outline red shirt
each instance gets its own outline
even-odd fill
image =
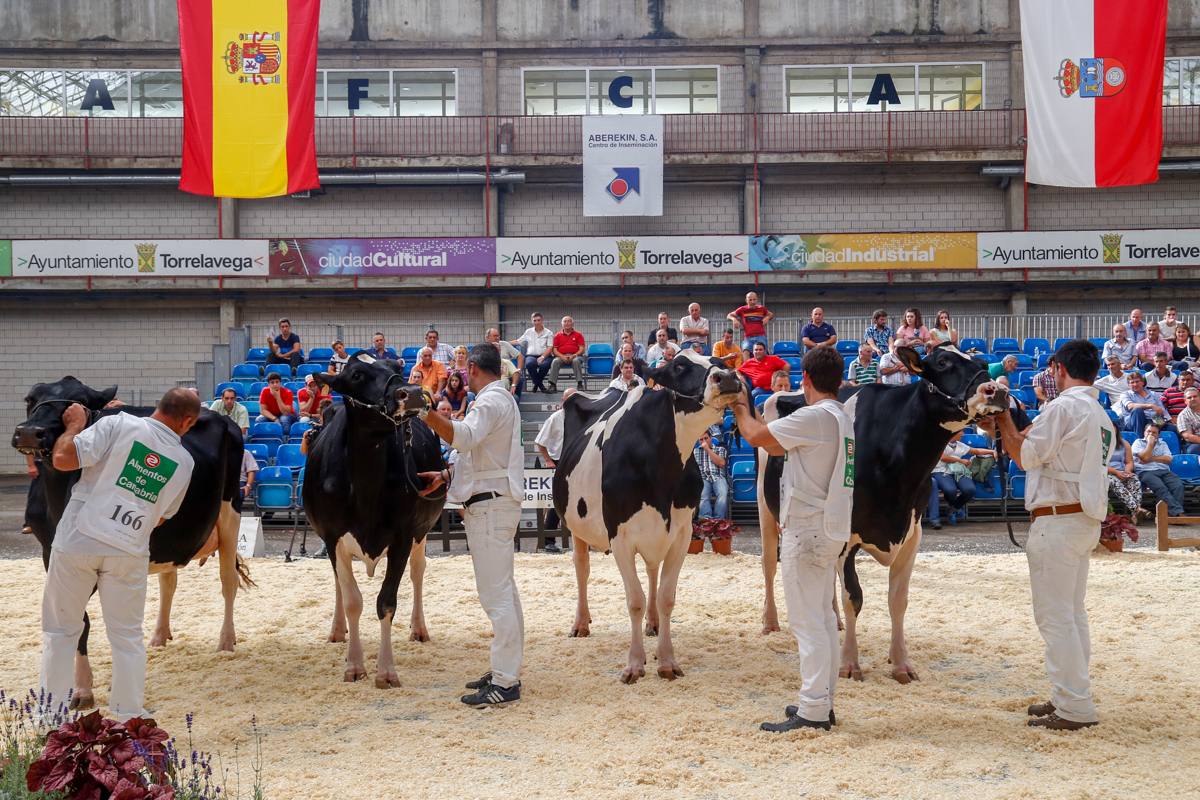
[[[768,354],[761,362],[752,358],[743,363],[738,369],[750,378],[754,388],[769,390],[773,373],[780,370],[789,371],[789,365],[782,358]]]
[[[298,396],[300,412],[312,416],[316,416],[319,412],[321,400],[332,399],[332,391],[325,387],[315,390],[311,390],[306,387],[299,390]]]
[[[746,337],[757,336],[765,336],[764,318],[767,313],[767,309],[763,305],[753,306],[742,305],[732,313],[740,320]]]
[[[293,393],[285,387],[281,386],[279,390],[279,396],[286,405],[284,409],[280,409],[269,387],[262,390],[260,394],[260,409],[268,412],[277,417],[284,415],[291,415],[294,413],[293,406]]]
[[[584,337],[580,334],[578,330],[573,330],[569,334],[563,331],[556,333],[553,339],[553,347],[563,354],[569,355],[581,352],[585,345]]]

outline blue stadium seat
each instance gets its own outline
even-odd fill
[[[250,443],[263,443],[268,449],[268,456],[273,459],[276,451],[283,442],[283,431],[279,423],[263,421],[251,424],[248,434]]]
[[[242,363],[233,366],[230,376],[233,380],[259,381],[262,377],[262,373],[258,364],[250,363]]]
[[[319,373],[325,371],[327,364],[307,363],[299,366],[296,371],[297,377],[303,379],[305,375]]]
[[[270,456],[268,447],[264,444],[258,443],[246,443],[243,448],[254,457],[260,469],[269,466]]]
[[[305,432],[312,428],[312,424],[309,420],[305,419],[293,423],[288,432],[288,442],[298,444],[300,443]]]
[[[1115,411],[1110,408],[1106,410],[1107,414],[1114,425],[1119,427],[1120,423],[1120,418]]]
[[[1017,366],[1018,370],[1034,369],[1036,364],[1034,360],[1031,356],[1024,354],[1004,354],[1014,356],[1017,361]]]
[[[606,343],[588,344],[586,357],[587,365],[587,374],[606,376],[611,375],[615,364],[615,358],[612,346]]]
[[[1054,345],[1054,351],[1056,352],[1064,345],[1069,342],[1073,341],[1075,339],[1068,337],[1060,337],[1055,340]]]
[[[243,399],[245,395],[245,387],[241,382],[235,381],[229,381],[218,384],[215,388],[214,393],[214,399],[220,398],[226,389],[233,389],[237,394],[239,400]]]
[[[1108,340],[1102,337],[1089,338],[1089,341],[1097,347],[1101,351]]]
[[[1039,370],[1044,369],[1047,367],[1050,357],[1054,354],[1050,353],[1042,353],[1038,358],[1037,363],[1037,367]]]
[[[731,439],[728,443],[728,451],[730,456],[753,455],[755,449],[744,437],[738,436]]]
[[[264,381],[255,381],[249,385],[246,396],[256,398],[260,397],[262,390],[267,389],[267,383]]]
[[[1043,353],[1047,353],[1052,352],[1049,341],[1044,338],[1031,337],[1024,340],[1022,348],[1022,352],[1028,355],[1033,356]]]
[[[607,356],[611,357],[615,356],[614,349],[610,344],[604,343],[592,344],[587,346],[587,357],[598,356]]]
[[[305,384],[303,380],[294,380],[292,381],[285,381],[283,386],[289,390],[295,395],[302,389],[305,388]]]
[[[1038,400],[1036,395],[1030,387],[1016,389],[1012,392],[1029,410],[1036,409],[1038,404]]]
[[[1106,409],[1110,407],[1111,401],[1109,395],[1105,392],[1100,392],[1098,396],[1098,401],[1101,406]]]
[[[732,494],[732,501],[742,503],[757,503],[755,465],[753,461],[741,461],[733,465],[730,471]]]
[[[1016,338],[995,338],[992,343],[991,352],[1000,354],[1015,353],[1022,352]]]
[[[407,363],[412,364],[419,358],[419,354],[421,347],[415,346],[402,348],[401,356],[405,361]]]
[[[1178,436],[1174,431],[1167,430],[1163,430],[1160,435],[1161,441],[1167,445],[1170,451],[1173,456],[1180,454],[1182,450]]]
[[[993,467],[987,477],[987,481],[983,483],[976,482],[976,500],[997,500],[1001,498],[1003,494],[1003,486],[1000,471],[998,467]]]
[[[984,435],[976,433],[968,434],[964,433],[961,441],[969,447],[976,448],[989,448],[992,446],[990,440]]]
[[[1016,388],[1032,387],[1032,379],[1037,374],[1036,370],[1027,369],[1025,370],[1017,370],[1012,376]]]
[[[779,356],[799,355],[800,349],[798,342],[787,340],[783,340],[775,343],[772,350],[772,354]]]
[[[1024,500],[1024,495],[1026,478],[1024,474],[1010,479],[1010,498],[1016,500]]]
[[[310,350],[307,355],[307,361],[310,363],[327,363],[333,355],[333,348],[323,347],[318,347]]]
[[[798,356],[783,356],[782,360],[788,364],[789,370],[793,372],[800,371],[802,368],[802,359]]]
[[[1172,459],[1171,470],[1189,485],[1200,485],[1200,455],[1188,454],[1175,454]]]
[[[960,341],[959,349],[965,352],[969,351],[973,349],[983,354],[989,353],[986,340],[979,338],[965,338]]]
[[[295,472],[302,468],[305,465],[306,457],[301,451],[300,445],[291,443],[280,445],[275,454],[275,467],[285,467]]]
[[[843,368],[844,375],[848,374],[850,366],[853,362],[857,360],[857,355],[853,356],[845,356],[844,354],[843,359],[844,370]]]
[[[244,361],[249,363],[266,364],[270,353],[270,348],[260,347],[249,348],[246,354]]]
[[[723,433],[727,434],[733,427],[735,419],[732,413],[727,410],[724,415],[721,424]]]
[[[260,404],[258,400],[244,400],[242,405],[247,409],[248,415],[251,419],[260,414]]]
[[[790,387],[794,392],[801,388],[803,377],[802,373],[793,372],[789,376]]]
[[[756,408],[761,412],[761,410],[772,393],[768,392],[764,392],[764,393],[753,396],[753,401]]]
[[[294,492],[292,470],[282,467],[268,467],[259,471],[256,482],[256,504],[260,510],[277,510],[290,511],[293,506]]]
[[[1121,431],[1122,438],[1131,445],[1142,436],[1140,432],[1126,431]]]
[[[297,512],[303,511],[304,507],[303,496],[303,488],[305,476],[305,468],[301,467],[296,476],[296,484],[294,494],[294,506]]]
[[[835,346],[837,350],[840,354],[857,356],[859,346],[859,342],[855,340],[839,340]]]

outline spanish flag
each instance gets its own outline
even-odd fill
[[[319,0],[178,0],[180,43],[184,104],[184,134],[180,190],[202,195],[244,198],[277,196],[318,187],[314,126]]]

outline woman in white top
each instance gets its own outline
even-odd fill
[[[342,341],[337,340],[332,343],[333,353],[329,361],[329,371],[334,374],[340,373],[348,362],[349,356]]]
[[[950,343],[957,346],[959,339],[958,331],[953,328],[949,312],[942,308],[937,313],[935,325],[929,331],[929,343],[931,347],[946,343]]]
[[[970,447],[962,442],[962,431],[957,431],[950,440],[932,474],[933,483],[930,498],[928,513],[933,529],[941,529],[939,501],[939,490],[944,495],[950,510],[948,521],[952,526],[966,519],[966,505],[975,497],[976,485],[967,468],[971,456],[984,455],[995,457],[996,453],[991,449]]]
[[[645,385],[644,380],[636,374],[634,363],[632,359],[624,359],[620,365],[620,374],[610,382],[609,388],[613,388],[618,389],[624,392],[628,392],[637,386]]]

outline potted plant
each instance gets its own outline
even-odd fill
[[[709,534],[714,520],[707,518],[700,517],[693,521],[692,537],[689,543],[688,554],[698,554],[704,551],[704,543]]]
[[[1129,517],[1111,512],[1101,524],[1100,544],[1111,552],[1123,552],[1124,537],[1128,536],[1132,542],[1138,542],[1138,530]]]

